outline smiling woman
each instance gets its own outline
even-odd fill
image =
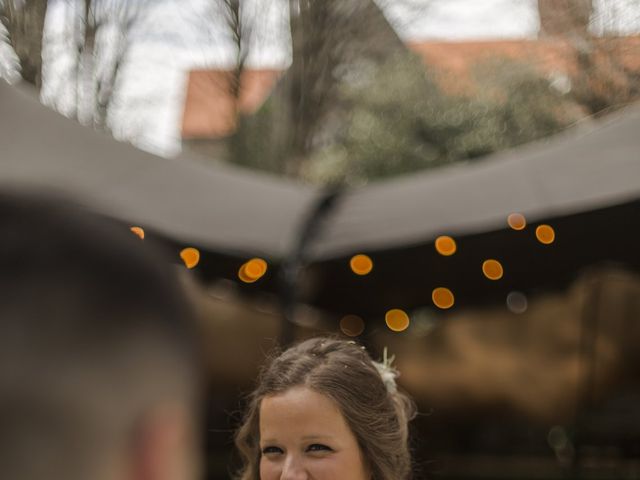
[[[300,478],[298,473],[308,471],[310,478],[324,479],[335,478],[344,475],[351,479],[363,480],[370,478],[369,469],[364,461],[357,441],[346,422],[336,403],[328,397],[307,387],[299,386],[278,395],[267,396],[262,400],[259,423],[261,456],[260,467],[260,479],[265,480],[276,480],[286,478]]]
[[[381,371],[395,373],[389,366],[374,363],[365,350],[353,342],[324,338],[315,338],[288,349],[269,363],[260,376],[257,387],[250,398],[249,406],[242,425],[236,435],[236,444],[245,463],[237,478],[243,480],[325,479],[360,480],[404,480],[410,477],[411,464],[408,446],[408,422],[414,414],[413,402],[382,379]]]

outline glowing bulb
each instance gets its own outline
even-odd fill
[[[456,252],[457,248],[455,240],[449,236],[439,236],[435,241],[435,247],[438,253],[444,256],[451,256]]]
[[[355,337],[361,335],[365,328],[364,320],[360,317],[355,315],[347,315],[340,320],[340,328],[343,333],[348,336]]]
[[[536,236],[539,242],[544,243],[542,244],[548,245],[554,242],[555,238],[555,231],[551,226],[543,224],[544,225],[539,225],[536,229]]]
[[[483,262],[482,266],[482,270],[485,277],[491,280],[498,280],[502,278],[504,273],[503,268],[500,262],[496,260],[492,259],[488,259]]]
[[[260,258],[254,258],[245,263],[245,274],[251,278],[259,279],[266,273],[267,269],[267,265],[266,261]]]
[[[246,268],[247,264],[245,262],[240,268],[238,272],[238,276],[241,281],[245,283],[253,283],[258,280],[256,279],[258,278],[250,277],[246,272]]]
[[[141,239],[143,239],[145,238],[145,234],[144,230],[140,227],[136,226],[134,226],[130,228],[130,231],[136,235]]]
[[[359,254],[352,257],[350,261],[350,266],[352,270],[355,274],[363,276],[368,274],[372,271],[373,267],[373,262],[369,256],[363,254]]]
[[[253,258],[243,264],[240,268],[238,272],[238,276],[240,280],[246,283],[253,283],[263,277],[267,271],[268,267],[266,261],[260,258]]]
[[[528,306],[527,298],[522,292],[513,291],[508,294],[506,300],[507,308],[513,313],[518,314],[522,314],[527,310]]]
[[[187,247],[180,252],[180,256],[185,264],[187,268],[191,269],[195,267],[199,263],[200,259],[200,252],[195,248],[191,247]]]
[[[510,227],[515,230],[523,230],[526,226],[526,220],[523,214],[517,213],[512,213],[507,217],[507,222]]]
[[[390,309],[385,315],[385,321],[389,329],[395,332],[401,332],[405,330],[409,327],[410,320],[408,314],[402,310],[398,309]]]
[[[443,287],[437,287],[432,292],[432,301],[438,308],[445,309],[451,308],[455,304],[455,299],[452,291],[447,288]]]

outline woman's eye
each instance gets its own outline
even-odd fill
[[[267,446],[262,449],[262,453],[263,455],[276,454],[280,454],[284,452],[281,448],[273,446]]]
[[[332,451],[334,450],[328,446],[321,444],[311,444],[307,449],[307,451],[311,452]]]

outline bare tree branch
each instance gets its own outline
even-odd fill
[[[131,34],[139,24],[149,4],[149,0],[139,0],[135,2],[124,0],[81,0],[81,39],[79,43],[76,61],[77,117],[83,123],[90,123],[97,129],[108,129],[107,119],[111,104],[122,67],[126,62],[131,45]],[[105,36],[110,36],[109,40],[115,44],[111,46],[104,45]],[[110,54],[104,54],[107,49],[111,49]]]
[[[47,7],[47,0],[3,0],[0,4],[0,17],[8,32],[10,41],[20,61],[22,78],[40,88],[41,84],[42,56],[42,37]]]

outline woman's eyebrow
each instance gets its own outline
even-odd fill
[[[302,440],[327,440],[332,439],[331,435],[314,434],[312,435],[306,435],[302,437]]]
[[[261,439],[260,444],[263,445],[275,443],[277,443],[277,440],[273,438],[268,438],[264,439]]]

